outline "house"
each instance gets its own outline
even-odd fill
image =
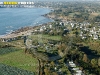
[[[86,39],[86,36],[83,36],[82,39]]]
[[[94,30],[97,28],[93,27],[93,31]]]
[[[96,34],[96,31],[94,31],[94,34]]]
[[[85,26],[84,30],[86,31],[87,29]]]
[[[56,70],[57,70],[57,67],[53,68]]]
[[[79,36],[82,36],[83,32],[81,31]]]
[[[43,28],[40,28],[40,32],[44,31],[43,30]]]
[[[82,75],[82,71],[81,70],[77,70],[76,73],[76,75]]]
[[[69,61],[69,64],[72,64],[73,62],[74,61]]]
[[[68,34],[69,30],[68,29],[64,29],[63,34],[62,32],[62,36],[66,35],[67,32]]]
[[[74,75],[83,75],[81,74],[75,73],[77,74]]]
[[[50,28],[52,28],[52,25],[49,25]]]
[[[95,37],[92,39],[96,39],[94,40],[98,39],[98,35],[92,35]]]
[[[75,63],[72,62],[74,61],[69,61],[69,66],[72,67],[76,67]]]
[[[89,34],[90,37],[92,37],[92,34]]]
[[[36,32],[39,30],[34,30]]]
[[[82,29],[82,26],[80,26],[80,29]]]
[[[62,22],[59,23],[61,24],[59,25],[64,26],[64,23]]]
[[[68,65],[70,65],[70,67],[75,67],[77,66],[73,63],[72,63]]]
[[[6,39],[4,38],[1,39],[2,42],[6,42]]]
[[[80,69],[77,67],[73,68],[72,70],[76,71]]]
[[[94,29],[90,30],[90,34],[91,32],[93,35],[94,30],[92,30]]]
[[[72,22],[71,25],[72,29],[74,26],[74,24]]]

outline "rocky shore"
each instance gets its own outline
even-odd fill
[[[14,38],[20,36],[24,36],[29,34],[35,30],[36,29],[42,26],[44,26],[50,23],[49,21],[49,23],[45,23],[40,25],[32,26],[23,27],[12,32],[12,33],[1,36],[0,37],[1,38]],[[56,16],[54,15],[49,15],[49,12],[48,14],[40,15],[45,17],[48,18],[55,20],[56,18]]]
[[[19,29],[12,32],[12,33],[1,36],[0,37],[1,38],[14,38],[20,36],[25,36],[30,34],[40,27],[43,26],[48,25],[50,23],[46,23],[39,25],[35,26],[31,26],[23,27]]]

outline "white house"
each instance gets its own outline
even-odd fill
[[[96,39],[94,40],[98,39],[98,35],[94,35],[94,38],[92,39]]]
[[[76,71],[80,69],[77,67],[78,68],[73,68],[72,70]]]
[[[50,28],[52,28],[52,25],[49,25]]]
[[[76,73],[76,75],[82,75],[82,71],[81,70],[77,70]]]
[[[69,67],[75,67],[77,66],[73,63],[69,65],[71,66]]]
[[[73,64],[73,61],[69,61],[69,64]]]
[[[87,37],[83,36],[82,39],[85,39]]]
[[[94,30],[92,30],[94,29],[90,30],[90,34],[91,32],[93,35]]]
[[[72,67],[76,67],[75,63],[72,62],[74,61],[69,61],[69,66]]]
[[[42,26],[40,29],[40,32],[44,31],[43,30]]]

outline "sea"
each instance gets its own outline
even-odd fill
[[[48,13],[52,10],[51,9],[45,8],[39,8],[33,7],[35,8],[0,8],[0,36],[10,33],[16,30],[21,28],[22,27],[30,26],[34,26],[50,22],[54,21],[53,20],[45,17],[44,16],[40,16]]]

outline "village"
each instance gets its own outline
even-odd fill
[[[79,35],[82,39],[86,39],[90,38],[94,40],[98,40],[100,37],[100,32],[99,34],[100,30],[100,25],[99,24],[93,25],[87,22],[79,23],[77,21],[77,23],[73,21],[66,21],[64,20],[58,23],[58,22],[55,23],[59,25],[57,27],[61,28],[59,27],[64,28],[62,30],[64,31],[62,31],[59,29],[58,29],[55,31],[59,33],[63,32],[65,34],[68,32],[71,33],[75,31],[77,31],[78,37]],[[27,31],[23,33],[24,32],[20,32],[17,36],[13,35],[11,37],[7,36],[7,37],[3,39],[1,36],[2,40],[2,42],[6,42],[12,40],[16,40],[18,36],[26,36],[22,34],[26,33],[24,34],[29,35],[38,33],[47,32],[47,34],[53,33],[56,28],[54,28],[55,26],[51,24],[49,25],[44,25],[37,29],[34,29],[30,31]],[[14,38],[10,38],[13,37],[14,36]],[[65,36],[67,35],[63,35]],[[8,40],[5,40],[6,39]]]
[[[41,24],[36,26],[22,27],[22,28],[12,32],[12,33],[2,36],[0,36],[0,39],[1,43],[6,43],[6,45],[5,46],[1,46],[1,48],[10,47],[8,46],[15,47],[20,47],[25,55],[29,55],[34,59],[38,60],[38,67],[36,73],[36,75],[38,74],[39,75],[99,75],[100,73],[100,46],[100,25],[98,13],[100,10],[95,10],[99,8],[97,5],[93,4],[93,6],[96,6],[96,8],[94,8],[91,7],[92,3],[88,4],[88,6],[86,2],[80,3],[74,2],[76,3],[61,2],[63,3],[59,2],[55,3],[56,2],[45,2],[47,3],[42,2],[38,2],[34,4],[36,7],[40,7],[45,8],[43,7],[54,9],[49,13],[41,16],[43,16],[54,20],[55,21],[43,24]],[[68,7],[66,5],[67,3]],[[87,7],[85,6],[86,4],[87,6]],[[96,14],[97,16],[97,17],[95,16]],[[92,14],[92,18],[91,16]]]
[[[57,72],[60,75],[66,75],[66,72],[69,71],[69,74],[78,75],[84,75],[83,71],[78,68],[81,66],[77,67],[79,66],[75,64],[72,59],[70,60],[67,59],[66,62],[58,62],[58,60],[62,60],[65,54],[63,52],[59,52],[59,47],[57,46],[61,45],[61,36],[67,36],[67,34],[73,34],[77,36],[80,36],[82,40],[90,38],[93,40],[98,40],[100,36],[99,37],[100,28],[99,30],[99,25],[97,26],[93,26],[93,28],[91,24],[86,22],[82,23],[77,23],[69,21],[63,21],[59,22],[55,22],[40,26],[36,27],[38,28],[33,29],[28,33],[24,35],[15,37],[12,38],[12,36],[9,38],[1,38],[2,42],[10,42],[15,41],[20,39],[24,40],[25,46],[26,44],[26,48],[27,50],[28,48],[30,54],[31,53],[33,54],[42,60],[45,61],[46,62],[42,64],[43,65],[41,65],[44,70],[43,71],[44,73],[46,68],[47,70],[49,66],[49,71],[51,67],[54,70],[50,70],[53,72]],[[47,59],[46,60],[46,56],[39,54],[38,53],[44,53],[48,55]],[[62,65],[62,68],[61,68],[58,66]],[[50,61],[48,64],[46,61]],[[64,70],[63,69],[64,66],[66,66]],[[24,52],[28,52],[26,49],[26,51]],[[74,32],[76,31],[77,33]],[[36,55],[38,54],[38,56]],[[53,62],[53,66],[52,64]]]

